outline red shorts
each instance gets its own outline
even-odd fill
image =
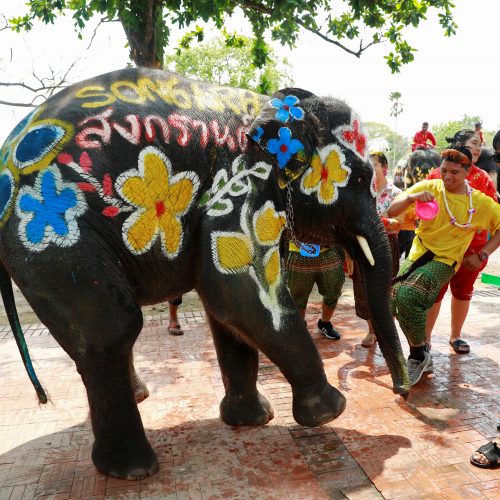
[[[462,266],[459,269],[452,278],[449,283],[453,297],[459,300],[470,301],[472,297],[474,284],[479,274],[487,264],[487,260],[482,263],[481,268],[472,271]],[[448,288],[448,283],[441,289],[434,303],[441,302]],[[477,249],[469,248],[464,255],[464,257],[477,253]]]

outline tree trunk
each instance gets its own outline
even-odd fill
[[[134,11],[128,12],[126,17],[121,12],[119,17],[125,32],[130,48],[130,57],[137,66],[141,66],[155,68],[163,68],[164,50],[164,32],[162,10],[162,0],[144,0],[134,3]],[[135,22],[132,23],[129,16],[135,16]]]

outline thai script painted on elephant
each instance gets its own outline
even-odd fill
[[[346,164],[345,156],[342,152],[340,147],[333,143],[318,150],[313,156],[309,167],[302,177],[300,186],[303,193],[310,195],[316,192],[319,203],[326,205],[332,204],[337,200],[339,192],[339,188],[346,186],[348,182],[351,170]]]
[[[136,82],[128,81],[115,81],[107,87],[100,85],[88,85],[78,90],[75,94],[76,98],[85,101],[80,105],[85,108],[97,108],[104,107],[119,101],[129,104],[143,105],[148,102],[154,102],[160,100],[168,104],[172,104],[181,109],[191,109],[195,108],[201,111],[208,109],[218,112],[230,110],[238,114],[248,114],[257,115],[262,106],[261,96],[252,92],[245,90],[221,87],[210,87],[210,91],[205,91],[196,84],[192,82],[187,85],[179,80],[175,75],[163,80],[157,79],[153,81],[148,78],[139,78]]]
[[[111,119],[114,111],[111,107],[102,112],[82,120],[78,125],[82,129],[76,135],[75,140],[79,147],[86,149],[100,148],[111,143],[113,130],[131,144],[140,145],[143,138],[149,143],[154,142],[159,133],[164,143],[170,144],[174,130],[176,134],[175,140],[181,147],[187,147],[193,140],[197,140],[202,148],[206,147],[210,141],[218,147],[226,146],[232,153],[238,149],[242,152],[246,151],[248,141],[246,134],[248,127],[244,124],[240,125],[233,134],[228,125],[221,126],[220,122],[214,119],[207,123],[201,120],[195,119],[183,114],[173,113],[164,117],[157,115],[149,115],[142,117],[134,114],[130,114],[124,117],[125,125]]]

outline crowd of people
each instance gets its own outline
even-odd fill
[[[410,385],[417,385],[424,373],[433,372],[432,333],[441,308],[442,300],[449,287],[451,293],[451,320],[449,342],[455,354],[470,353],[470,347],[462,335],[477,277],[488,261],[488,257],[500,246],[500,208],[498,196],[498,170],[500,166],[500,130],[494,137],[492,150],[485,146],[480,123],[472,130],[461,130],[448,140],[449,146],[438,154],[434,135],[428,130],[429,124],[425,121],[414,137],[410,160],[394,171],[393,182],[388,176],[388,160],[383,152],[371,152],[370,159],[374,168],[374,186],[376,194],[376,207],[387,233],[393,262],[393,283],[390,300],[392,312],[408,341],[409,355],[407,362]],[[360,344],[369,349],[377,343],[363,284],[356,266],[334,242],[327,246],[290,240],[286,245],[284,261],[288,288],[301,316],[305,318],[307,302],[315,284],[322,299],[321,317],[317,325],[319,333],[332,340],[339,340],[342,334],[332,325],[332,318],[344,284],[346,272],[352,278],[356,315],[367,322],[367,332]],[[500,449],[494,441],[478,449],[471,457],[471,463],[479,467],[499,467]],[[178,298],[170,302],[169,334],[183,335],[176,313],[182,299]],[[431,215],[417,209],[418,204],[430,207]]]

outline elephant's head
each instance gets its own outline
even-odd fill
[[[396,328],[389,307],[389,295],[392,267],[389,242],[381,220],[376,211],[373,184],[373,168],[369,160],[366,136],[360,119],[347,104],[337,99],[321,97],[300,89],[286,89],[276,93],[255,119],[248,134],[265,151],[273,156],[278,172],[278,182],[286,197],[288,227],[293,222],[293,235],[300,241],[314,243],[330,243],[333,236],[359,264],[360,272],[364,278],[373,324],[379,340],[379,344],[391,372],[395,393],[406,393],[408,389],[408,378],[405,361]]]
[[[405,190],[417,182],[425,180],[432,170],[440,167],[441,162],[441,158],[438,152],[432,149],[417,149],[408,157],[407,167],[405,171],[404,184]]]

